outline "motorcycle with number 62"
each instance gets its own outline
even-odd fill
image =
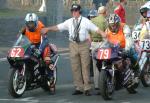
[[[40,87],[44,90],[50,92],[51,88],[50,87],[51,83],[49,83],[48,77],[48,73],[46,68],[46,64],[43,59],[42,57],[37,57],[34,55],[36,50],[37,49],[33,47],[35,46],[29,41],[27,37],[21,34],[20,34],[19,38],[18,38],[13,47],[9,50],[8,54],[7,59],[10,65],[9,77],[8,90],[11,96],[17,98],[22,96],[24,92],[28,90],[32,90]],[[56,84],[57,74],[57,67],[56,67],[59,57],[56,46],[53,44],[49,44],[49,45],[51,49],[51,57],[53,65],[54,75],[54,79],[53,83],[54,85]],[[41,35],[41,40],[43,39]],[[55,86],[52,88],[55,89]],[[42,41],[41,42],[42,44]]]

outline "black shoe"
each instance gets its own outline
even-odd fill
[[[95,90],[99,90],[99,88],[95,88]]]
[[[136,90],[131,88],[127,88],[128,92],[131,94],[136,94],[138,92]]]
[[[96,95],[101,95],[100,91],[99,93],[98,91]]]
[[[86,90],[85,93],[86,96],[91,96],[90,91],[88,90]]]
[[[79,95],[83,94],[83,92],[78,90],[75,90],[73,94],[71,95]]]
[[[50,88],[50,95],[55,95],[55,88]]]

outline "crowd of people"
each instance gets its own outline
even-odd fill
[[[114,8],[114,13],[110,14],[108,14],[107,7],[105,6],[108,1],[104,0],[100,3],[97,3],[102,0],[93,0],[93,3],[96,4],[94,9],[91,10],[88,16],[88,18],[82,16],[82,9],[80,5],[81,0],[76,0],[75,5],[74,3],[71,7],[71,11],[72,17],[69,19],[64,21],[64,22],[54,26],[45,27],[41,26],[40,27],[38,31],[36,31],[36,28],[40,25],[44,25],[35,19],[34,23],[32,18],[31,20],[32,15],[26,15],[31,17],[28,18],[30,19],[26,19],[25,18],[27,27],[23,31],[23,33],[27,35],[30,39],[32,41],[37,43],[40,42],[40,36],[33,36],[35,31],[39,33],[39,32],[43,35],[50,31],[65,31],[65,30],[69,32],[69,41],[70,57],[72,70],[75,89],[75,90],[72,95],[79,95],[84,93],[87,97],[91,95],[90,90],[91,92],[91,84],[89,75],[90,65],[90,54],[92,53],[93,54],[95,49],[99,48],[100,45],[107,39],[110,43],[114,44],[118,43],[122,49],[124,49],[126,53],[130,54],[130,56],[133,61],[137,61],[137,58],[135,58],[135,51],[133,42],[131,34],[131,30],[127,24],[126,23],[126,12],[124,6],[125,5],[127,4],[127,0],[120,0],[120,3],[117,4],[115,10]],[[142,20],[144,20],[144,22],[142,22],[140,38],[142,39],[148,36],[149,36],[150,24],[149,26],[150,18],[150,1],[140,8],[140,10],[142,16]],[[99,91],[99,72],[97,68],[95,59],[93,58],[93,62],[94,84],[94,88]],[[44,58],[47,63],[48,67],[52,67],[48,65],[50,65],[49,51],[48,53]],[[134,63],[136,63],[137,62],[133,62],[132,65],[139,65]],[[102,4],[103,5],[98,5],[98,4]],[[90,49],[91,49],[91,53],[90,53]],[[135,66],[135,68],[137,67],[139,66]],[[71,0],[68,1],[71,2]],[[38,40],[37,42],[35,41]]]

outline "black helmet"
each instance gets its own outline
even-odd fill
[[[71,12],[74,11],[81,11],[81,6],[77,4],[73,4],[71,7]]]

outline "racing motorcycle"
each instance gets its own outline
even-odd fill
[[[150,85],[150,58],[149,60],[150,56],[150,39],[145,39],[141,41],[139,39],[140,31],[136,30],[135,29],[132,33],[132,39],[133,39],[135,44],[135,48],[138,53],[138,62],[140,70],[139,73],[140,71],[140,78],[142,83],[144,87],[149,87]],[[148,36],[147,38],[149,38]]]
[[[11,96],[16,98],[21,97],[24,93],[24,92],[28,90],[31,90],[42,87],[41,88],[46,91],[51,91],[51,84],[48,77],[48,69],[46,68],[46,64],[42,58],[43,57],[37,57],[37,55],[35,55],[37,50],[33,44],[29,41],[27,37],[21,34],[15,43],[13,47],[9,50],[8,54],[7,59],[10,65],[9,77],[8,90]],[[54,76],[53,85],[54,85],[53,89],[55,89],[55,87],[57,76],[57,67],[56,67],[59,57],[56,46],[53,44],[49,44],[49,45],[51,49],[51,56],[53,67],[52,69],[54,70]],[[41,40],[43,40],[42,37],[41,35]],[[42,44],[42,41],[41,42]]]
[[[109,43],[106,42],[106,43],[95,51],[95,58],[97,61],[97,66],[100,73],[100,79],[99,86],[102,97],[106,100],[108,100],[112,99],[113,94],[115,90],[119,90],[123,88],[123,87],[126,88],[129,93],[136,93],[135,88],[137,88],[138,84],[137,78],[135,74],[134,70],[131,69],[131,62],[130,60],[124,51],[120,49],[119,45],[113,45]]]

